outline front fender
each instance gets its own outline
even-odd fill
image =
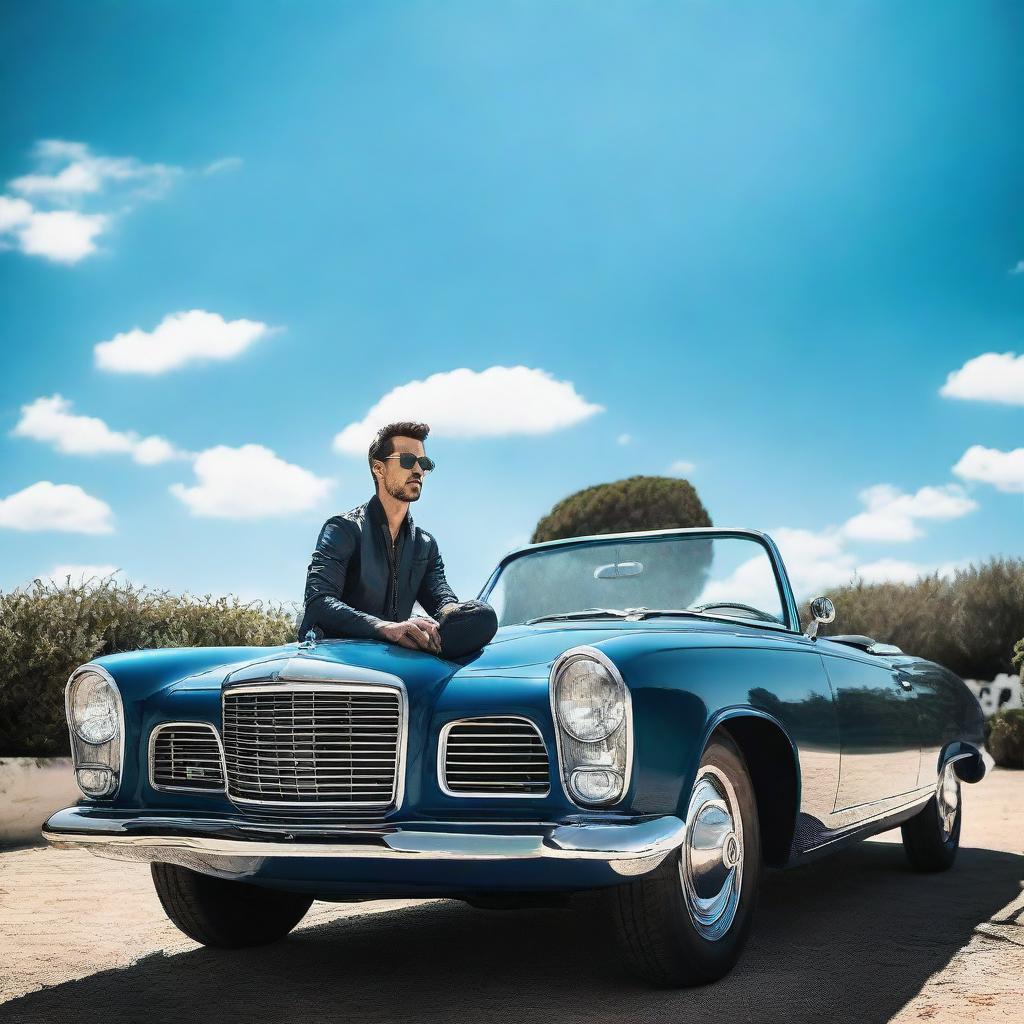
[[[821,660],[815,651],[780,641],[775,646],[694,648],[680,649],[663,645],[615,650],[616,644],[600,645],[617,663],[631,691],[635,734],[635,762],[630,804],[635,813],[684,815],[703,750],[714,730],[740,718],[756,719],[777,730],[786,739],[782,748],[793,763],[784,767],[796,771],[798,808],[823,820],[833,810],[839,777],[839,733],[832,693]],[[771,762],[758,765],[758,770],[771,771]]]

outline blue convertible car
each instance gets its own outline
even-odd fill
[[[812,602],[813,621],[803,629],[780,555],[768,536],[747,530],[690,529],[579,538],[527,546],[504,557],[480,594],[498,611],[500,629],[485,649],[455,662],[371,640],[311,641],[279,647],[157,650],[103,657],[76,670],[67,685],[67,713],[81,802],[50,817],[43,834],[55,847],[84,847],[103,856],[150,862],[157,893],[170,919],[197,942],[239,947],[282,939],[316,899],[345,902],[377,897],[452,897],[485,907],[532,905],[584,890],[604,889],[627,961],[645,978],[662,985],[702,983],[721,976],[736,962],[749,929],[762,865],[787,867],[899,825],[911,865],[926,872],[948,868],[956,856],[961,822],[960,782],[979,782],[986,770],[981,707],[962,681],[944,668],[860,636],[817,637],[818,624],[835,615],[827,598]]]

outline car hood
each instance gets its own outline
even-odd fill
[[[542,676],[561,653],[575,646],[614,644],[671,634],[673,646],[727,646],[752,642],[776,642],[783,637],[739,624],[692,619],[654,619],[635,622],[617,620],[597,623],[593,620],[574,622],[561,621],[503,626],[483,650],[455,661],[375,640],[328,640],[311,646],[293,645],[268,651],[266,656],[211,668],[179,680],[170,689],[208,689],[251,680],[310,675],[315,676],[333,666],[350,667],[360,672],[382,672],[400,678],[411,692],[435,692],[453,677],[498,676]]]
[[[592,620],[581,622],[552,622],[502,627],[486,647],[460,663],[459,675],[527,675],[545,673],[558,655],[572,647],[595,646],[607,643],[617,649],[643,639],[671,636],[673,645],[678,647],[725,646],[784,642],[793,635],[734,623],[717,622],[703,618],[649,618],[638,622],[618,620],[596,623]]]

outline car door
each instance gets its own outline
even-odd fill
[[[920,740],[914,689],[911,679],[897,670],[887,659],[850,650],[849,654],[825,655],[824,661],[835,699],[840,737],[840,775],[835,807],[836,812],[892,798],[915,789],[919,782]],[[870,809],[865,808],[865,817],[870,815]]]

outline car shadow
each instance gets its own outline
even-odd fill
[[[620,964],[601,901],[584,896],[573,910],[481,911],[457,902],[437,902],[300,929],[278,945],[243,951],[196,950],[171,956],[156,954],[129,966],[32,993],[0,1007],[0,1019],[10,1022],[80,1020],[181,1024],[190,1020],[282,1022],[354,1021],[405,1022],[440,1020],[598,1022],[689,1020],[718,1021],[856,1022],[862,1024],[888,1021],[970,938],[974,929],[1016,897],[1024,871],[1023,856],[980,849],[962,849],[955,869],[940,875],[918,875],[909,870],[899,844],[867,843],[800,869],[766,875],[751,939],[738,967],[723,981],[699,989],[655,990],[631,978]],[[109,927],[116,930],[118,917],[112,907]]]

